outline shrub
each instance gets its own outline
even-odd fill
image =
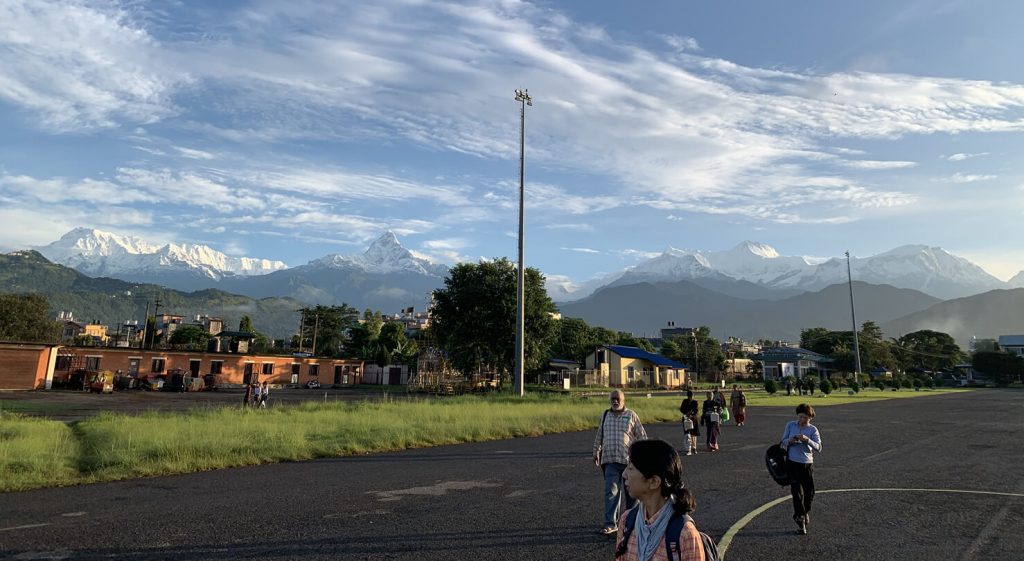
[[[833,388],[832,384],[830,380],[826,378],[821,383],[820,389],[823,394],[828,395],[832,392]]]
[[[764,388],[767,393],[771,395],[775,394],[778,388],[776,383],[774,379],[769,379],[764,382]]]
[[[914,387],[913,383],[912,382],[909,378],[903,378],[900,382],[900,386],[908,389]]]
[[[849,384],[850,390],[854,393],[859,393],[859,392],[861,388],[860,384],[855,380],[851,380]]]
[[[874,380],[873,385],[879,390],[884,390],[885,388],[885,381],[884,383],[881,379],[878,379]]]
[[[935,381],[932,377],[928,377],[925,381],[925,385],[930,389],[935,387]]]
[[[924,385],[921,379],[917,378],[914,378],[912,384],[913,382],[913,387],[916,389],[920,389]]]

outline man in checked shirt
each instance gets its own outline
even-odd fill
[[[594,443],[593,459],[595,464],[603,469],[605,492],[604,524],[600,532],[605,535],[613,535],[617,532],[616,524],[620,513],[632,507],[635,502],[627,493],[623,492],[622,475],[628,462],[628,449],[634,441],[647,439],[647,435],[637,414],[631,410],[625,408],[625,394],[617,388],[610,393],[610,408],[603,413]],[[624,502],[625,506],[620,511],[620,502]]]

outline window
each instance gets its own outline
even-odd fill
[[[308,367],[308,375],[312,377],[314,377],[318,376],[318,364],[309,364]]]
[[[56,362],[55,369],[58,370],[70,370],[73,358],[72,356],[68,355],[58,355]]]
[[[210,374],[222,374],[223,361],[219,360],[212,360],[210,367]]]
[[[165,358],[154,358],[152,361],[151,372],[156,373],[163,373],[165,366]]]
[[[262,366],[262,374],[266,376],[267,375],[272,375],[273,371],[274,363],[263,363]]]
[[[85,363],[85,370],[100,370],[100,361],[101,357],[97,356],[87,356]]]
[[[300,370],[301,364],[299,363],[292,363],[291,368],[291,375],[296,376],[300,374]]]
[[[633,366],[629,366],[628,368],[627,366],[627,378],[632,381],[635,377],[635,369]]]

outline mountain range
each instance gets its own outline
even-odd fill
[[[52,263],[35,250],[26,250],[0,255],[0,291],[14,293],[40,293],[47,297],[55,318],[58,311],[72,312],[78,321],[97,321],[115,330],[117,325],[133,320],[144,321],[147,309],[151,315],[154,311],[150,306],[157,297],[161,300],[163,312],[184,315],[188,320],[198,315],[208,315],[223,318],[225,329],[234,329],[243,315],[249,315],[256,329],[271,338],[289,338],[297,329],[299,322],[299,310],[304,304],[291,298],[271,298],[257,299],[212,289],[187,293],[152,284],[135,283],[109,278],[92,278],[68,267]]]
[[[549,280],[547,288],[565,316],[582,318],[596,325],[653,336],[669,320],[681,325],[707,325],[722,336],[795,340],[802,328],[818,326],[834,329],[849,329],[846,259],[784,256],[768,245],[746,241],[727,251],[695,251],[672,248],[637,265],[578,285],[566,280]],[[166,244],[158,247],[138,238],[81,228],[38,250],[48,258],[90,276],[105,275],[133,283],[153,283],[184,291],[211,289],[254,299],[281,297],[292,299],[297,305],[347,303],[360,309],[369,308],[391,313],[410,306],[425,310],[432,290],[442,287],[449,268],[417,256],[403,246],[392,232],[385,233],[360,254],[348,256],[332,254],[292,268],[277,260],[228,256],[206,246]],[[920,328],[946,330],[963,342],[975,335],[989,337],[1008,332],[1024,332],[1024,323],[1013,318],[1024,317],[1024,271],[1004,283],[969,261],[937,247],[909,244],[875,256],[849,259],[857,298],[858,322],[873,321],[899,335]],[[1000,301],[989,315],[971,316],[970,310],[986,309]]]

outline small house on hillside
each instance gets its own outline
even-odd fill
[[[673,388],[685,385],[687,367],[683,364],[660,355],[635,347],[612,345],[606,345],[599,348],[585,358],[585,368],[599,372],[601,379],[607,379],[610,387],[640,386]]]

